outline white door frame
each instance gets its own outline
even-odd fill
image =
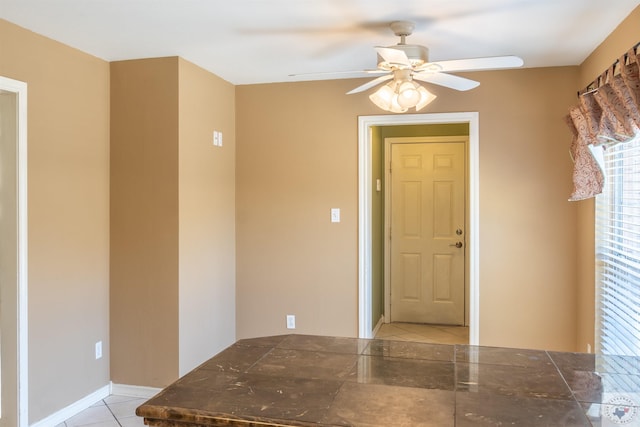
[[[17,159],[17,224],[18,232],[17,241],[18,283],[16,307],[17,311],[17,367],[17,406],[18,427],[28,427],[28,319],[27,312],[28,278],[27,259],[28,255],[27,246],[27,116],[27,84],[19,81],[0,76],[0,89],[17,94],[18,105],[17,118]]]
[[[372,317],[372,199],[372,127],[455,123],[469,123],[469,149],[468,156],[469,188],[469,220],[468,241],[469,287],[469,344],[479,345],[479,225],[479,114],[475,112],[462,112],[460,113],[445,113],[398,115],[361,116],[358,120],[358,185],[359,197],[358,228],[358,268],[359,338],[372,338],[373,325]]]

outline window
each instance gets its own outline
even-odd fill
[[[600,354],[609,354],[634,356],[640,354],[640,135],[631,141],[608,147],[604,153],[605,189],[596,199],[596,349]]]

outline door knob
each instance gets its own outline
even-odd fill
[[[449,246],[458,248],[462,248],[463,245],[462,242],[459,241],[454,244],[450,244]]]

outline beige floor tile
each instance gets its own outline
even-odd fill
[[[411,339],[407,337],[401,336],[390,336],[392,337],[384,338],[388,340],[399,341],[411,341]]]
[[[414,324],[406,323],[404,324],[400,324],[396,326],[397,328],[415,333],[420,333],[418,334],[426,333],[433,330],[437,330],[437,326],[418,324]]]
[[[455,327],[443,325],[429,325],[406,323],[390,323],[388,324],[383,324],[376,335],[376,338],[394,340],[411,341],[429,343],[454,344],[468,344],[468,327]]]
[[[136,399],[126,400],[114,403],[108,403],[108,407],[115,416],[118,419],[126,417],[131,417],[135,416],[135,412],[136,408],[144,403],[148,399],[134,398]]]
[[[456,336],[446,331],[436,328],[432,328],[430,329],[425,331],[421,333],[416,333],[414,334],[419,335],[424,337],[428,337],[432,339],[438,339],[443,338],[456,337]]]
[[[148,399],[134,397],[111,395],[95,404],[56,427],[137,427],[144,426],[143,418],[135,416],[135,409],[142,404]]]
[[[459,337],[451,336],[447,337],[440,337],[432,341],[434,342],[432,343],[445,344],[453,345],[458,344],[467,344],[469,340],[462,342]]]
[[[457,336],[468,339],[469,335],[469,328],[467,327],[449,327],[445,326],[439,328],[442,329],[442,330]]]
[[[110,395],[104,399],[104,403],[108,405],[115,403],[119,403],[128,401],[133,400],[139,399],[139,398],[127,396],[115,395]]]
[[[142,427],[144,426],[144,422],[142,417],[139,417],[135,416],[133,417],[119,418],[118,420],[120,423],[122,427]]]
[[[102,404],[103,405],[94,405],[66,421],[67,427],[82,427],[80,426],[104,427],[119,426],[114,416],[106,405]]]
[[[392,324],[386,324],[381,326],[376,335],[377,338],[383,338],[388,336],[392,336],[404,332],[403,330],[397,327]]]
[[[78,427],[121,427],[120,423],[114,418],[112,420],[97,422],[96,423],[84,424]]]
[[[402,335],[403,340],[417,342],[421,342],[425,340],[425,339],[429,339],[429,336],[419,334],[415,333],[408,333]]]

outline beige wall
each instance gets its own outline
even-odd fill
[[[595,204],[593,198],[585,201],[577,202],[578,209],[579,238],[577,247],[578,277],[578,290],[577,294],[578,308],[577,350],[586,352],[589,345],[594,350],[595,301],[594,286],[595,282],[594,247]],[[583,63],[580,68],[580,77],[577,89],[582,89],[594,80],[640,40],[640,7],[637,7],[618,27]]]
[[[111,379],[114,383],[160,387],[165,386],[175,379],[178,373],[178,87],[178,57],[116,62],[111,63],[111,290]]]
[[[235,89],[233,85],[186,61],[179,60],[179,277],[179,374],[184,374],[235,341]],[[223,132],[223,147],[215,147],[212,143],[213,130]]]
[[[236,177],[237,262],[236,313],[238,338],[292,332],[285,328],[285,314],[296,315],[298,333],[352,336],[357,335],[357,124],[355,112],[366,112],[369,105],[359,97],[348,97],[343,94],[358,83],[353,80],[309,83],[253,85],[236,87],[237,172]],[[341,208],[341,223],[330,223],[330,208]]]
[[[346,96],[345,92],[363,81],[338,80],[333,81],[241,86],[237,88],[237,242],[238,252],[237,283],[237,325],[239,338],[285,333],[285,314],[297,314],[297,333],[357,336],[357,117],[382,113],[363,94]],[[576,312],[576,265],[569,257],[576,243],[575,206],[569,203],[571,162],[567,153],[570,136],[562,118],[575,99],[576,67],[469,73],[482,83],[479,88],[467,93],[433,87],[438,97],[425,112],[479,111],[480,125],[480,344],[570,350],[575,348]],[[342,223],[329,223],[329,208],[342,208]]]
[[[111,133],[111,292],[112,380],[121,384],[163,387],[235,341],[235,129],[234,86],[183,59],[172,57],[115,62],[111,64],[112,92]],[[223,132],[223,147],[214,147],[212,142],[213,130]]]
[[[0,75],[26,82],[28,86],[28,235],[29,291],[29,421],[33,423],[97,390],[109,382],[109,82],[109,67],[108,63],[0,20]],[[101,340],[104,346],[104,358],[95,361],[94,344]]]
[[[577,75],[577,67],[566,67],[489,73],[490,81],[484,79],[476,95],[481,99],[480,114],[480,246],[479,255],[480,283],[480,344],[570,350],[575,349],[576,283],[576,266],[572,261],[576,237],[575,206],[567,202],[571,187],[571,163],[568,153],[570,135],[563,120],[568,107],[575,99],[574,83]]]

